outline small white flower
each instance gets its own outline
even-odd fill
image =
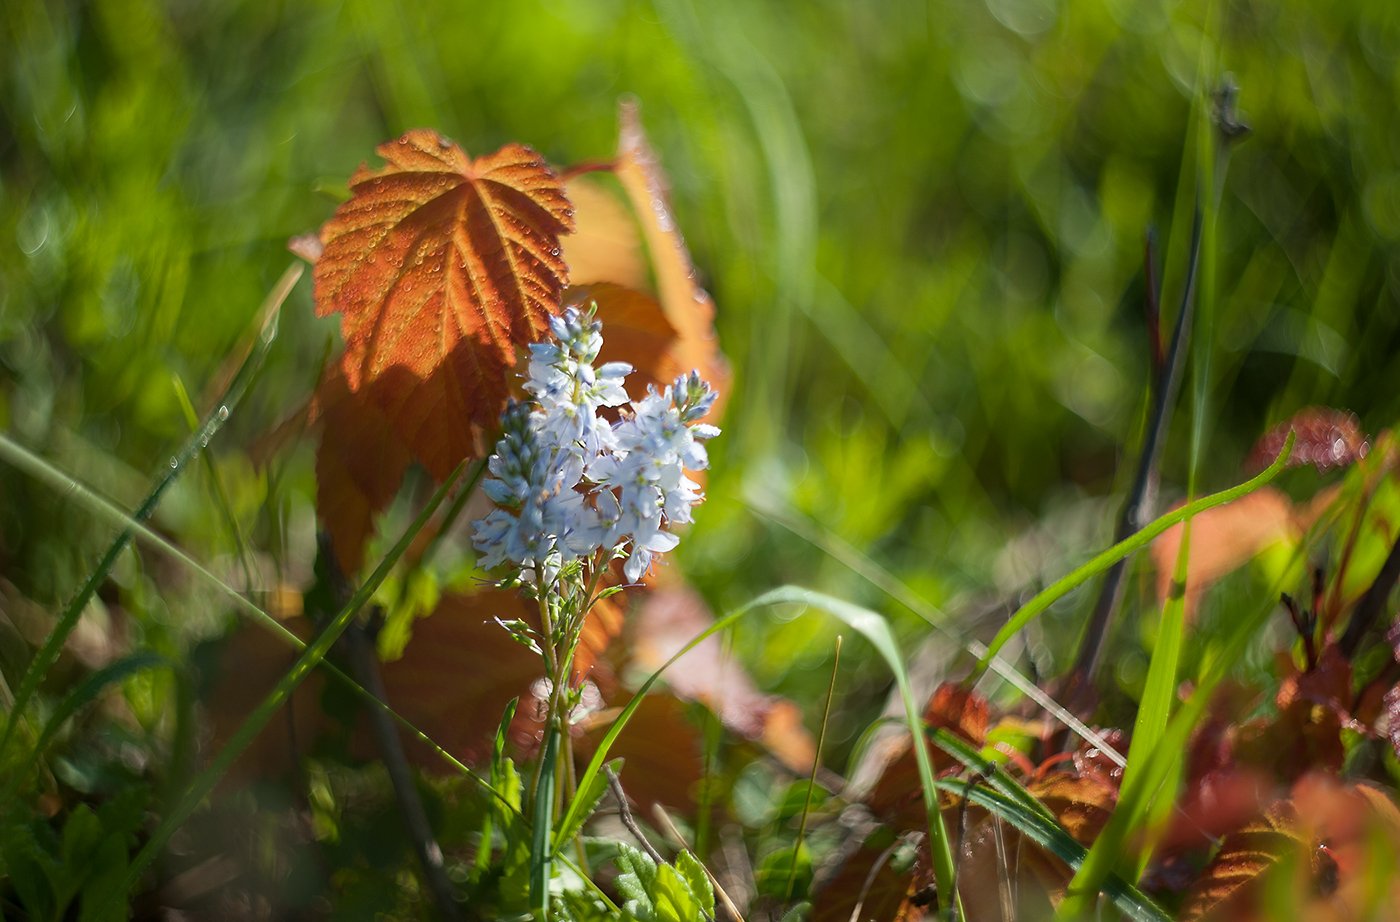
[[[598,415],[598,410],[629,403],[623,380],[633,369],[623,362],[593,366],[602,344],[601,323],[571,307],[549,323],[554,342],[532,344],[525,388],[531,401],[508,406],[502,417],[502,437],[487,465],[491,475],[482,488],[498,507],[476,523],[473,542],[481,553],[480,563],[486,570],[510,562],[527,582],[547,586],[567,562],[590,557],[602,548],[627,549],[626,577],[635,582],[649,569],[655,555],[674,549],[679,539],[667,530],[668,525],[691,522],[693,506],[704,499],[697,484],[684,473],[709,465],[703,442],[719,434],[718,428],[697,422],[712,408],[716,394],[697,372],[678,377],[672,385],[632,402],[615,425]]]

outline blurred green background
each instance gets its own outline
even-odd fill
[[[132,507],[189,430],[179,387],[199,405],[252,327],[260,300],[290,261],[284,241],[323,222],[350,172],[381,142],[415,126],[436,127],[476,155],[522,140],[559,165],[610,156],[618,97],[632,93],[672,180],[675,210],[718,307],[718,332],[737,373],[724,438],[715,444],[709,503],[680,554],[685,572],[721,611],[785,581],[890,607],[841,564],[754,514],[748,500],[788,509],[882,562],[936,605],[997,602],[1106,542],[1140,427],[1147,367],[1141,272],[1145,228],[1181,241],[1173,220],[1182,174],[1198,71],[1233,72],[1253,135],[1235,148],[1220,201],[1212,394],[1199,482],[1212,490],[1238,479],[1242,456],[1264,427],[1313,402],[1355,410],[1371,432],[1400,415],[1400,7],[1390,0],[1175,3],[1120,0],[969,0],[789,3],[571,0],[460,3],[9,0],[0,10],[0,424],[11,437]],[[310,440],[270,477],[248,462],[255,441],[307,398],[336,324],[314,319],[305,280],[290,300],[270,363],[214,449],[236,518],[271,570],[304,572],[312,550]],[[0,468],[0,576],[48,605],[70,595],[112,536],[70,502]],[[767,687],[815,701],[833,628],[815,619],[747,624],[733,644]],[[183,480],[157,522],[198,557],[231,564],[235,539],[198,472]],[[132,564],[117,572],[131,595],[149,601],[137,629],[171,644],[211,616],[167,580]],[[1188,468],[1185,400],[1163,462],[1167,498],[1179,496]],[[884,691],[877,667],[855,663],[852,696]],[[1180,278],[1184,254],[1178,245],[1165,275]],[[900,626],[912,641],[925,630],[907,616]]]

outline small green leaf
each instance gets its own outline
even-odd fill
[[[656,865],[647,855],[625,843],[620,843],[616,864],[622,872],[615,881],[615,886],[624,899],[624,910],[630,915],[645,922],[653,918],[654,906],[651,894],[655,886],[657,874]]]
[[[698,922],[704,915],[699,897],[693,892],[687,881],[672,864],[660,865],[657,871],[653,899],[654,908],[652,918],[643,922]]]
[[[673,862],[677,871],[686,883],[690,891],[698,900],[701,910],[708,916],[713,916],[715,911],[715,894],[708,875],[700,861],[691,852],[682,850]]]

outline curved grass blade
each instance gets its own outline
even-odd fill
[[[999,770],[997,763],[982,756],[978,750],[946,729],[939,728],[933,731],[929,736],[933,743],[960,762],[969,770],[985,777],[988,784],[1005,795],[1019,802],[1028,809],[1038,813],[1045,819],[1052,822],[1058,822],[1052,813],[1023,786],[1004,771]]]
[[[764,499],[751,495],[745,497],[745,503],[752,511],[816,547],[928,624],[935,630],[979,659],[987,656],[990,670],[1120,767],[1126,766],[1126,759],[1100,734],[1040,688],[1010,662],[999,655],[988,655],[986,646],[977,640],[965,640],[948,627],[948,617],[874,560],[829,531],[824,532],[777,509]]]
[[[969,682],[985,671],[991,660],[1011,638],[1063,596],[1089,579],[1105,570],[1121,558],[1138,550],[1175,524],[1216,506],[1241,498],[1267,484],[1283,470],[1295,440],[1295,433],[1290,432],[1281,452],[1272,464],[1258,475],[1236,486],[1204,497],[1161,516],[1133,535],[1113,545],[1044,589],[1014,613],[988,646],[987,651],[975,668]]]
[[[207,768],[196,777],[185,794],[169,812],[131,863],[121,892],[128,893],[144,871],[164,847],[170,837],[207,796],[233,762],[253,740],[293,691],[326,655],[331,647],[374,593],[455,485],[466,465],[463,461],[435,492],[387,555],[337,614],[305,649],[272,691],[240,726]]]
[[[1131,737],[1135,747],[1129,749],[1128,763],[1124,770],[1123,785],[1129,784],[1133,775],[1143,772],[1146,757],[1158,757],[1157,745],[1167,728],[1172,706],[1176,699],[1178,666],[1185,635],[1185,593],[1192,521],[1188,519],[1184,525],[1170,593],[1162,608],[1155,646],[1151,658]],[[1141,873],[1152,850],[1151,841],[1144,841],[1136,851],[1135,880]],[[1164,754],[1179,764],[1185,753],[1172,752]]]
[[[720,619],[696,636],[645,680],[604,736],[579,781],[579,788],[585,788],[601,770],[611,746],[642,702],[645,695],[671,665],[702,642],[757,609],[778,604],[797,604],[827,612],[863,635],[871,642],[893,673],[904,705],[907,724],[914,739],[923,739],[923,723],[897,643],[884,618],[875,612],[833,597],[799,587],[787,586],[769,591]],[[948,894],[952,891],[954,862],[950,843],[938,805],[933,773],[926,746],[916,744],[914,751],[920,777],[935,879],[939,894]],[[583,808],[577,800],[569,806],[562,823],[567,826],[577,822],[575,814]]]
[[[608,779],[606,773],[594,776],[589,787],[580,787],[575,795],[575,799],[582,802],[582,808],[574,814],[575,825],[566,827],[562,825],[555,831],[554,839],[555,856],[578,835],[583,825],[596,809],[598,804],[608,789]],[[605,769],[615,773],[621,770],[624,760],[617,758],[608,763]]]
[[[171,461],[169,467],[134,514],[136,522],[143,522],[150,518],[166,491],[219,431],[244,395],[276,337],[278,310],[302,274],[302,265],[298,263],[288,268],[269,294],[260,313],[265,319],[256,341],[211,412]],[[27,704],[45,675],[57,660],[63,645],[76,626],[81,615],[121,554],[131,542],[134,532],[128,525],[115,539],[79,591],[64,609],[57,623],[29,664],[17,690],[0,739],[0,757],[4,753]]]

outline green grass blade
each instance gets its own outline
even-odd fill
[[[1183,536],[1175,566],[1172,589],[1163,607],[1156,640],[1131,738],[1133,745],[1129,750],[1128,763],[1124,770],[1123,783],[1127,784],[1135,774],[1143,772],[1146,758],[1174,760],[1179,766],[1186,753],[1180,750],[1159,751],[1157,747],[1166,730],[1172,706],[1176,698],[1178,667],[1185,634],[1185,584],[1189,552],[1191,520],[1184,522]],[[1135,863],[1132,874],[1134,880],[1139,876],[1151,851],[1150,843],[1145,843],[1132,862],[1133,856],[1125,855],[1118,865],[1123,868],[1129,862]],[[1143,810],[1151,810],[1151,801],[1142,805]]]
[[[815,750],[812,769],[807,780],[807,787],[795,842],[800,846],[804,843],[815,789],[832,708],[839,670],[843,637],[838,634],[836,638],[832,670],[824,705],[823,715]],[[791,903],[798,865],[795,860],[790,867],[784,893],[784,902]]]
[[[989,787],[980,785],[969,788],[965,782],[954,780],[938,781],[939,788],[957,796],[963,796],[1005,820],[1034,842],[1064,862],[1072,869],[1079,868],[1086,859],[1086,850],[1056,822],[1049,820],[1016,799]],[[1110,875],[1103,881],[1103,890],[1126,917],[1137,922],[1170,922],[1171,916],[1147,896],[1131,884],[1116,875]]]
[[[971,771],[984,775],[991,786],[1005,795],[1020,802],[1026,808],[1038,813],[1044,818],[1052,822],[1058,822],[1052,813],[1023,786],[993,762],[981,755],[977,749],[945,729],[939,728],[929,735],[932,742]]]
[[[951,619],[876,561],[828,530],[821,529],[773,506],[766,498],[751,496],[744,500],[751,511],[788,531],[822,551],[913,614],[924,620],[933,629],[978,658],[988,657],[990,671],[1011,685],[1079,737],[1098,749],[1119,767],[1126,765],[1126,759],[1099,733],[1054,699],[1000,655],[989,655],[986,646],[974,639],[968,640],[958,635],[948,626]]]
[[[671,665],[697,645],[754,611],[769,606],[789,603],[802,605],[827,612],[863,635],[875,648],[893,673],[904,705],[907,724],[914,739],[924,739],[920,705],[914,698],[901,653],[885,619],[877,613],[833,597],[795,586],[773,589],[718,620],[691,640],[645,680],[604,736],[579,781],[580,790],[587,787],[601,770],[611,746],[642,702],[645,695]],[[951,845],[938,807],[934,777],[926,746],[915,745],[914,750],[921,782],[936,883],[940,894],[950,894],[954,877]],[[575,812],[583,808],[577,800],[567,809],[563,823],[567,826],[576,822]]]
[[[207,475],[214,502],[234,543],[236,554],[243,575],[245,591],[251,591],[253,580],[248,543],[242,527],[233,510],[218,466],[209,452],[201,454],[201,461]],[[198,414],[181,377],[177,374],[172,374],[172,382],[178,401],[192,432],[197,432],[199,428]]]
[[[1278,592],[1267,594],[1267,601],[1238,621],[1222,646],[1208,654],[1199,671],[1195,691],[1171,719],[1158,741],[1141,759],[1142,769],[1124,780],[1114,812],[1070,884],[1061,911],[1061,918],[1074,918],[1072,911],[1088,912],[1094,896],[1119,862],[1140,818],[1149,805],[1177,774],[1191,733],[1203,716],[1216,688],[1245,653],[1276,607]]]
[[[974,671],[974,677],[985,671],[991,660],[1007,642],[1064,595],[1105,570],[1118,560],[1142,548],[1170,527],[1203,511],[1238,499],[1264,486],[1283,470],[1295,442],[1295,433],[1290,433],[1281,452],[1271,465],[1258,475],[1236,486],[1196,500],[1158,518],[1133,535],[1113,545],[1043,590],[1015,612],[993,639]]]
[[[538,912],[540,920],[549,919],[549,884],[552,874],[551,832],[555,795],[556,763],[560,732],[568,732],[553,727],[548,731],[546,746],[542,758],[538,784],[533,796],[532,813],[532,829],[529,873],[531,907]]]
[[[196,432],[192,434],[134,514],[135,521],[143,522],[150,518],[166,491],[219,431],[243,396],[270,349],[276,335],[278,310],[302,274],[303,266],[297,263],[288,268],[266,299],[260,313],[265,319],[257,340],[210,413]],[[121,554],[131,542],[134,532],[128,526],[115,539],[79,591],[64,609],[57,623],[31,661],[18,687],[0,739],[0,757],[4,753],[24,710],[43,678],[56,661],[65,642],[76,626],[81,615]]]
[[[331,647],[371,597],[454,486],[466,465],[463,461],[437,490],[387,555],[337,614],[305,649],[272,691],[240,726],[207,768],[196,777],[180,801],[170,810],[132,862],[123,884],[123,892],[128,893],[168,841],[170,837],[207,796],[232,763],[253,740],[293,691],[326,655]]]
[[[582,802],[581,809],[572,813],[574,825],[568,826],[560,825],[555,832],[553,849],[556,856],[578,835],[583,825],[595,810],[608,788],[606,775],[601,773],[592,777],[589,788],[579,787],[574,799]],[[621,771],[624,759],[618,758],[611,761],[606,767],[615,773]]]

